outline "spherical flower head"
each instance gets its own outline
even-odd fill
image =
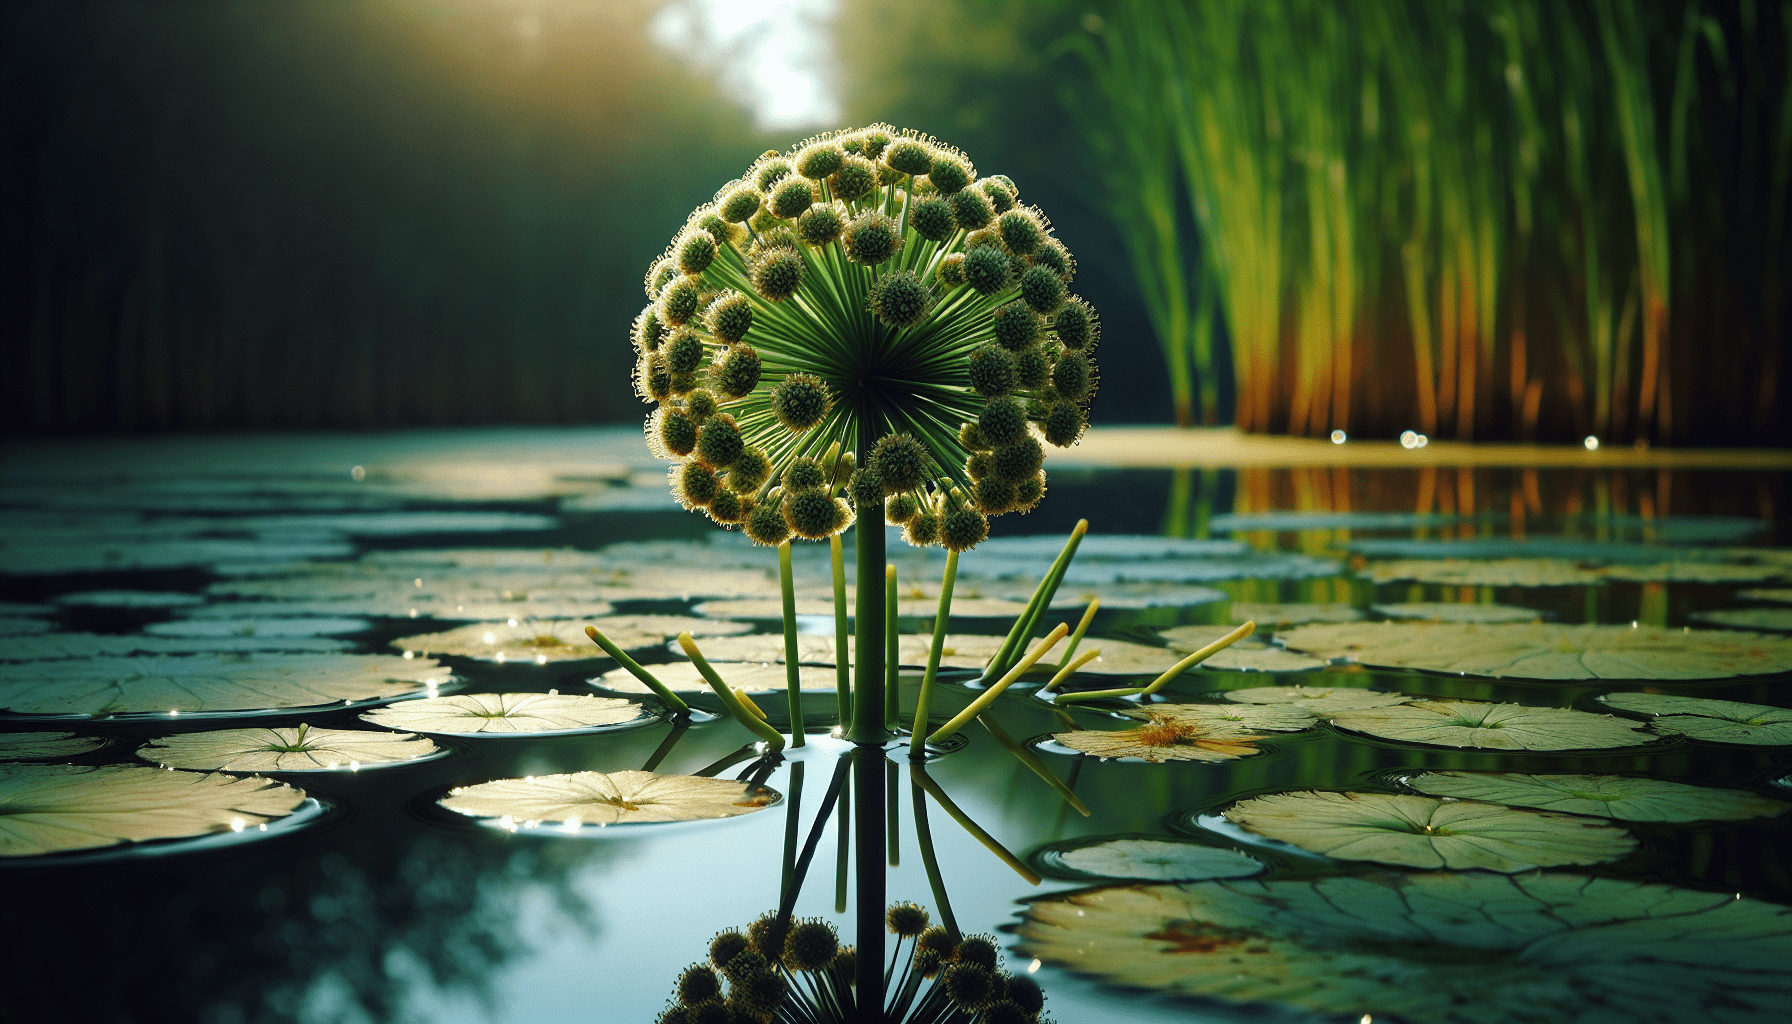
[[[739,223],[747,221],[760,211],[763,197],[759,190],[749,185],[742,184],[724,194],[717,205],[717,213],[727,223]]]
[[[644,280],[646,297],[651,300],[656,300],[667,284],[680,275],[675,261],[668,257],[662,257],[650,266]]]
[[[745,447],[741,432],[733,418],[726,414],[719,414],[709,418],[700,426],[695,454],[700,461],[712,468],[722,468],[731,465],[743,452]]]
[[[772,390],[770,397],[771,408],[779,423],[789,430],[799,432],[807,430],[820,423],[831,410],[833,402],[831,391],[821,378],[807,373],[795,373],[789,375]]]
[[[1017,190],[1010,179],[1003,175],[990,176],[977,181],[978,187],[989,201],[996,214],[1004,213],[1013,208],[1017,200]]]
[[[1075,276],[1076,262],[1069,250],[1056,237],[1048,237],[1033,254],[1033,260],[1036,266],[1044,267],[1056,274],[1065,285],[1069,284]]]
[[[839,238],[845,227],[846,219],[835,204],[823,204],[810,207],[797,221],[796,232],[803,242],[811,246],[826,246]]]
[[[675,395],[684,395],[696,388],[697,384],[697,370],[678,372],[671,372],[669,379],[671,392]]]
[[[949,202],[956,226],[967,231],[971,231],[985,228],[991,221],[995,214],[986,196],[979,190],[967,189],[953,194]]]
[[[920,502],[910,493],[900,493],[890,496],[885,503],[885,519],[890,525],[903,526],[920,514],[921,509]]]
[[[1044,993],[1036,981],[1027,975],[1019,974],[1007,974],[1004,979],[1006,983],[1006,997],[1018,1005],[1020,1009],[1029,1014],[1036,1015],[1042,1012],[1045,1000]]]
[[[1044,447],[1032,436],[1024,436],[1018,441],[996,448],[992,453],[992,472],[994,476],[1017,483],[1034,475],[1043,467]]]
[[[1015,359],[1005,348],[994,342],[986,342],[971,354],[968,366],[971,385],[980,394],[988,399],[1009,394],[1016,386]]]
[[[1049,377],[1052,363],[1046,347],[1042,345],[1034,345],[1014,354],[1016,387],[1025,390],[1037,390],[1044,387]]]
[[[1033,253],[1046,237],[1044,227],[1038,215],[1030,209],[1016,208],[1001,214],[997,220],[997,227],[1005,244],[1011,252],[1021,256],[1027,256]]]
[[[973,548],[988,536],[988,520],[983,514],[972,508],[959,508],[947,512],[940,518],[940,543],[950,551],[963,552]]]
[[[1050,315],[1063,306],[1066,300],[1067,292],[1063,279],[1048,266],[1036,265],[1024,270],[1019,279],[1020,294],[1024,302],[1039,314]]]
[[[808,181],[800,177],[789,177],[777,183],[770,194],[768,209],[776,216],[783,219],[795,219],[812,206],[816,198],[815,187]]]
[[[839,951],[838,936],[833,926],[818,918],[794,922],[787,936],[783,961],[793,970],[813,971],[825,968]]]
[[[841,532],[850,524],[852,516],[845,502],[820,490],[801,490],[785,494],[782,504],[785,520],[794,534],[809,540],[824,540]]]
[[[653,305],[649,305],[637,316],[631,327],[631,335],[638,355],[644,355],[658,349],[668,332],[668,328],[659,318]]]
[[[714,471],[695,460],[672,467],[670,472],[673,498],[688,511],[707,507],[721,490],[720,483]]]
[[[934,978],[945,965],[946,961],[938,951],[923,948],[919,948],[914,952],[912,961],[915,972],[924,978]]]
[[[666,323],[676,326],[684,325],[696,315],[700,307],[701,291],[696,281],[686,278],[672,280],[661,292],[656,307],[657,315]]]
[[[977,1024],[1031,1024],[1034,1018],[1013,1001],[1005,998],[990,1003],[982,1010]]]
[[[894,903],[886,913],[886,924],[891,933],[905,938],[918,936],[929,924],[929,914],[925,909],[911,902]]]
[[[995,295],[1007,287],[1011,273],[1011,261],[1007,254],[996,246],[981,246],[965,253],[964,264],[965,282],[982,295]]]
[[[873,447],[870,459],[870,468],[879,478],[886,493],[912,491],[921,487],[928,480],[931,460],[928,451],[922,443],[908,433],[895,433],[881,438]]]
[[[861,214],[846,226],[842,236],[842,241],[847,259],[865,266],[876,266],[889,260],[900,250],[902,243],[895,221],[887,215],[872,210]]]
[[[885,149],[883,155],[883,162],[896,172],[908,176],[925,175],[933,168],[934,156],[931,147],[918,139],[910,138],[901,138],[891,142]]]
[[[693,1005],[688,1008],[691,1024],[734,1024],[733,1016],[721,999],[716,999]]]
[[[964,253],[951,253],[941,260],[936,272],[941,285],[948,288],[955,288],[967,283],[966,268],[967,259]]]
[[[1057,310],[1053,320],[1053,331],[1065,348],[1073,350],[1087,350],[1093,348],[1099,337],[1099,325],[1093,307],[1080,298],[1071,298]]]
[[[719,525],[730,526],[742,523],[750,513],[754,505],[750,497],[743,496],[736,491],[722,485],[706,509],[710,518]]]
[[[978,421],[964,421],[959,429],[958,436],[960,444],[966,451],[973,452],[990,450],[993,446],[982,434]]]
[[[924,510],[919,512],[904,525],[903,537],[907,544],[916,547],[927,547],[940,543],[941,525],[941,517],[935,512]]]
[[[686,327],[673,332],[662,348],[668,371],[673,374],[686,374],[694,372],[704,362],[705,350],[701,336]]]
[[[664,355],[655,351],[643,357],[637,362],[636,377],[636,391],[645,401],[663,401],[672,396],[671,377]]]
[[[681,1003],[687,1006],[719,997],[722,991],[720,979],[712,967],[702,964],[693,964],[682,973],[677,984],[677,997]]]
[[[1017,490],[1013,482],[992,472],[976,482],[975,489],[975,499],[978,510],[987,515],[998,515],[1012,510],[1016,507]]]
[[[744,531],[753,542],[762,546],[775,547],[790,539],[792,532],[783,514],[781,501],[773,500],[768,496],[767,500],[759,502],[750,510],[744,522]]]
[[[745,449],[729,469],[727,483],[732,490],[742,494],[752,494],[770,477],[774,467],[768,455],[761,447],[753,446]]]
[[[719,970],[732,983],[737,983],[743,978],[770,971],[770,964],[764,956],[751,946],[750,938],[742,936],[744,946],[724,963],[719,965]]]
[[[714,260],[718,252],[718,244],[707,232],[700,230],[689,230],[676,244],[675,250],[676,262],[681,273],[693,277],[701,275]]]
[[[944,242],[954,234],[958,227],[952,202],[937,196],[927,196],[912,200],[909,209],[909,224],[921,238],[935,242]]]
[[[672,408],[660,408],[653,417],[654,432],[660,446],[670,455],[680,457],[688,456],[695,449],[698,427],[693,418],[683,410]]]
[[[883,481],[871,467],[855,470],[848,479],[847,490],[854,508],[862,510],[879,508],[882,504],[885,490]]]
[[[965,937],[960,943],[956,952],[956,957],[959,962],[976,964],[993,973],[998,960],[998,948],[992,935],[978,934]]]
[[[767,193],[778,183],[795,172],[789,161],[773,153],[768,153],[756,166],[751,175],[753,183],[761,193]]]
[[[937,151],[927,172],[928,180],[941,194],[951,195],[967,188],[975,178],[975,172],[967,160],[957,153]]]
[[[748,926],[747,934],[753,948],[766,957],[767,961],[774,964],[778,962],[782,956],[789,925],[789,920],[782,920],[776,911],[768,911],[757,918]]]
[[[963,1009],[975,1012],[989,1001],[994,989],[994,978],[991,970],[979,964],[962,962],[953,965],[944,975],[943,982],[948,996],[953,1003]]]
[[[826,487],[828,483],[827,473],[817,461],[805,458],[800,458],[791,462],[785,469],[780,482],[783,488],[789,492],[818,491]]]
[[[731,399],[738,399],[747,396],[756,388],[762,373],[762,361],[753,346],[742,343],[719,351],[711,372],[711,382],[719,393]]]
[[[809,144],[797,154],[794,163],[797,174],[809,179],[819,181],[827,178],[841,168],[846,157],[845,153],[839,143],[831,140],[825,140]]]
[[[858,152],[868,160],[877,161],[895,138],[889,127],[881,124],[868,127],[855,134],[854,139],[859,148]]]
[[[745,253],[745,258],[749,264],[776,249],[786,249],[800,253],[797,236],[790,226],[772,217],[770,223],[754,228],[758,235],[748,247]]]
[[[722,969],[740,952],[747,949],[749,944],[746,936],[738,930],[730,929],[719,933],[712,939],[708,950],[710,962],[715,968]]]
[[[931,304],[931,293],[912,270],[898,270],[882,275],[868,289],[867,305],[883,324],[898,327],[909,327],[922,322]]]
[[[950,933],[942,926],[935,925],[926,929],[917,937],[917,949],[932,951],[949,958],[954,952],[955,944],[951,938]]]
[[[781,974],[768,970],[744,976],[731,990],[730,1001],[737,1008],[759,1020],[770,1020],[784,1001],[789,986]]]
[[[1036,508],[1043,498],[1046,490],[1045,474],[1040,470],[1034,476],[1015,482],[1015,504],[1013,510],[1024,514]]]
[[[747,296],[731,289],[718,293],[705,309],[703,318],[705,326],[719,340],[730,345],[743,341],[753,324],[753,304]]]
[[[1082,402],[1090,395],[1093,378],[1092,363],[1080,352],[1071,351],[1061,356],[1053,366],[1051,376],[1053,387],[1059,396],[1070,402]]]
[[[1024,406],[1012,397],[1000,397],[992,400],[986,405],[978,422],[982,436],[991,444],[998,447],[1018,441],[1026,435],[1027,420]]]
[[[836,198],[849,202],[858,200],[870,194],[879,184],[877,166],[862,157],[847,156],[838,168],[828,178],[829,189]]]
[[[977,451],[971,453],[965,462],[965,471],[973,482],[980,482],[991,474],[993,470],[993,451]]]
[[[682,406],[684,410],[696,424],[700,425],[710,417],[719,411],[719,405],[712,393],[702,389],[696,389],[684,397]]]
[[[1024,303],[1016,302],[996,308],[992,320],[992,332],[997,343],[1011,352],[1018,352],[1032,345],[1039,337],[1042,322],[1037,314]]]
[[[761,296],[772,302],[780,302],[793,296],[801,286],[806,269],[802,254],[789,248],[775,247],[764,252],[750,265],[750,277],[755,291]]]
[[[856,948],[852,946],[843,946],[829,966],[829,971],[838,977],[849,980],[854,978],[856,974]]]
[[[695,1019],[691,1008],[681,1004],[673,1004],[665,1008],[655,1019],[655,1024],[694,1024]]]
[[[741,229],[724,221],[714,207],[701,211],[693,217],[692,223],[695,228],[708,234],[719,248],[736,242],[742,234]]]

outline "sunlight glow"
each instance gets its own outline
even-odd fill
[[[725,94],[736,97],[752,111],[757,126],[767,129],[820,128],[839,119],[839,105],[830,85],[833,56],[828,47],[826,24],[834,14],[835,0],[690,0],[666,7],[652,24],[652,36],[664,47],[695,58],[716,74]]]

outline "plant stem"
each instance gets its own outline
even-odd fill
[[[803,712],[799,662],[791,547],[789,541],[784,541],[778,548],[787,677],[787,698],[793,747],[805,746],[805,728]]]
[[[911,740],[911,760],[919,761],[925,758],[925,742],[933,688],[943,651],[956,575],[959,551],[948,551],[940,592],[938,613],[934,625],[927,665],[918,696]]]
[[[890,738],[884,723],[884,591],[885,541],[883,503],[881,499],[871,507],[859,509],[855,532],[857,548],[857,579],[854,640],[856,680],[852,704],[852,723],[849,735],[854,744],[880,744]],[[872,446],[871,412],[868,408],[861,419],[856,460],[860,467],[869,466]]]
[[[625,652],[618,647],[594,626],[588,625],[585,630],[588,637],[610,657],[615,660],[648,687],[678,715],[687,715],[690,709],[686,703]]]
[[[851,720],[851,675],[847,653],[851,639],[847,607],[843,558],[843,545],[839,535],[829,538],[832,569],[832,581],[835,621],[835,638],[838,709],[838,721],[842,729],[848,728]]]

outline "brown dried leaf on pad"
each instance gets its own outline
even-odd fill
[[[1052,739],[1065,746],[1100,758],[1131,758],[1153,763],[1176,761],[1222,762],[1249,756],[1262,752],[1253,744],[1266,736],[1244,726],[1242,721],[1215,715],[1205,716],[1163,712],[1166,707],[1191,707],[1162,705],[1138,709],[1136,717],[1144,718],[1147,724],[1131,729],[1117,731],[1081,730],[1055,734]]]

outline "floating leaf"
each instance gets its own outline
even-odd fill
[[[1585,567],[1578,561],[1556,558],[1514,558],[1483,560],[1458,560],[1421,558],[1372,562],[1357,575],[1376,584],[1404,581],[1459,586],[1543,587],[1596,585],[1605,581],[1605,577],[1599,569]]]
[[[1631,821],[1676,822],[1743,819],[1781,814],[1792,805],[1742,790],[1712,788],[1665,780],[1611,775],[1538,775],[1431,770],[1401,781],[1425,794]]]
[[[477,623],[441,632],[400,638],[391,641],[391,647],[427,655],[451,655],[501,663],[545,663],[594,659],[607,657],[584,632],[586,624],[596,625],[614,643],[625,650],[636,650],[658,645],[664,638],[660,632],[625,628],[610,629],[602,618],[590,622],[570,620]]]
[[[1309,671],[1325,667],[1325,661],[1254,640],[1239,641],[1211,655],[1199,664],[1204,668],[1229,671],[1284,672]],[[1194,653],[1231,632],[1223,627],[1199,625],[1177,627],[1163,631],[1161,635],[1168,641],[1170,650],[1179,654]]]
[[[65,732],[28,732],[0,734],[0,761],[38,761],[55,760],[82,755],[106,746],[109,742],[102,737],[81,736]]]
[[[1085,561],[1080,558],[1069,566],[1064,575],[1064,586],[1077,587],[1146,582],[1190,584],[1243,579],[1303,579],[1333,576],[1342,570],[1338,561],[1297,554],[1252,552],[1234,557],[1162,558],[1120,562]]]
[[[752,694],[780,692],[787,688],[786,669],[784,665],[759,663],[728,663],[711,661],[712,665],[730,687]],[[647,665],[648,670],[669,689],[678,692],[711,692],[711,688],[689,661]],[[799,665],[799,681],[802,692],[836,692],[837,678],[834,668]],[[618,668],[589,681],[610,691],[634,694],[647,694],[653,692],[626,669]]]
[[[1126,715],[1156,723],[1202,727],[1222,723],[1232,728],[1253,732],[1266,731],[1302,731],[1315,725],[1315,715],[1305,703],[1288,702],[1256,704],[1160,704],[1126,710]]]
[[[720,619],[781,620],[783,613],[781,597],[708,601],[693,608],[697,614]],[[951,613],[954,618],[1014,618],[1026,609],[1025,602],[1004,599],[968,596],[955,592]],[[836,611],[831,595],[803,596],[799,588],[795,614],[823,618],[831,622]],[[898,613],[902,617],[932,619],[938,614],[937,596],[916,597],[899,596]],[[849,597],[849,616],[852,608]]]
[[[133,766],[0,765],[0,856],[28,856],[245,829],[290,814],[305,798],[304,791],[264,779],[188,773]]]
[[[260,540],[206,538],[170,539],[132,534],[93,534],[72,530],[64,536],[29,542],[16,537],[0,549],[0,572],[19,574],[54,574],[154,570],[236,563],[277,563],[297,560],[340,558],[353,552],[350,544],[341,541],[311,539],[284,541],[276,537]]]
[[[785,660],[785,637],[781,634],[764,633],[744,636],[723,637],[707,641],[700,645],[705,656],[713,661],[771,664],[783,664]],[[835,637],[803,634],[797,637],[798,657],[799,664],[822,665],[834,665],[836,655]],[[666,645],[666,650],[682,657],[682,647],[674,640]]]
[[[1768,588],[1764,589],[1753,589],[1740,591],[1737,595],[1738,599],[1787,604],[1792,604],[1792,588]]]
[[[1182,608],[1225,601],[1229,596],[1226,592],[1209,587],[1157,582],[1117,583],[1103,585],[1065,585],[1060,588],[1051,605],[1053,610],[1081,609],[1092,600],[1099,599],[1103,608],[1113,610],[1137,610],[1168,607]],[[953,614],[957,614],[957,600],[955,596]]]
[[[185,608],[203,604],[206,600],[200,595],[183,592],[164,592],[125,590],[100,590],[79,592],[61,595],[55,599],[58,604],[66,606],[117,609],[162,609]]]
[[[400,763],[433,754],[438,747],[425,737],[402,733],[323,729],[302,725],[290,728],[261,728],[191,732],[153,740],[137,751],[141,758],[171,768],[240,772],[349,770]]]
[[[1596,749],[1645,744],[1656,738],[1637,729],[1635,723],[1611,716],[1565,709],[1535,708],[1520,705],[1454,701],[1419,701],[1386,707],[1334,713],[1329,720],[1338,727],[1387,739],[1444,746],[1504,750],[1563,750]]]
[[[667,822],[732,817],[757,811],[779,800],[777,792],[738,781],[637,771],[587,772],[501,780],[455,789],[439,801],[443,807],[472,817],[508,819],[516,823],[549,822],[572,826],[644,822]]]
[[[10,637],[45,633],[54,628],[54,624],[40,619],[20,617],[0,617],[0,637]]]
[[[1621,828],[1577,816],[1540,811],[1520,810],[1489,803],[1395,794],[1308,791],[1272,794],[1241,801],[1225,812],[1225,819],[1250,831],[1316,853],[1348,860],[1366,860],[1429,869],[1519,871],[1542,866],[1601,863],[1622,858],[1634,848],[1635,840]]]
[[[1372,610],[1383,617],[1393,619],[1456,623],[1500,623],[1537,621],[1542,614],[1532,609],[1492,603],[1440,602],[1411,602],[1373,605]]]
[[[697,638],[722,637],[750,633],[753,628],[752,623],[705,617],[651,614],[634,614],[630,615],[608,615],[591,621],[608,635],[613,631],[634,631],[657,634],[670,638],[686,632]]]
[[[1647,693],[1622,693],[1602,695],[1601,702],[1620,709],[1656,716],[1650,724],[1658,732],[1678,734],[1711,742],[1756,745],[1792,745],[1792,709],[1748,703]]]
[[[146,633],[157,636],[200,638],[233,638],[285,639],[362,632],[372,627],[367,619],[354,618],[302,617],[282,618],[216,619],[181,619],[165,622],[151,623],[143,628]]]
[[[135,655],[251,654],[261,652],[275,652],[320,654],[347,650],[353,645],[348,641],[331,638],[300,636],[249,636],[235,635],[191,637],[146,636],[125,634],[53,633],[33,636],[0,637],[0,661],[38,661]],[[4,680],[15,673],[0,670],[0,692],[4,692]]]
[[[1792,607],[1769,607],[1761,608],[1727,609],[1693,612],[1690,616],[1693,620],[1730,628],[1785,633],[1792,633]]]
[[[16,714],[215,713],[309,707],[407,695],[423,688],[431,679],[446,683],[450,674],[431,660],[374,655],[286,655],[242,656],[199,655],[157,658],[96,658],[5,666],[0,678],[0,708]]]
[[[1293,704],[1318,717],[1328,717],[1340,712],[1386,707],[1404,703],[1413,698],[1403,694],[1344,687],[1269,686],[1225,691],[1221,695],[1230,700],[1252,704]]]
[[[1238,624],[1248,621],[1253,621],[1264,627],[1270,627],[1318,622],[1352,622],[1364,619],[1364,612],[1350,605],[1338,603],[1267,603],[1233,602],[1230,608],[1231,621]],[[1166,637],[1175,631],[1166,631]]]
[[[628,700],[592,696],[530,693],[483,693],[457,695],[402,702],[377,708],[360,716],[367,722],[388,728],[446,735],[485,735],[573,731],[636,721],[642,717],[642,706]]]
[[[1607,567],[1603,572],[1611,579],[1637,583],[1660,582],[1674,582],[1720,584],[1754,583],[1782,579],[1788,575],[1786,567],[1772,564],[1725,564],[1713,562],[1676,560],[1647,565],[1619,565]]]
[[[1286,647],[1327,658],[1343,657],[1369,665],[1521,679],[1707,679],[1792,671],[1792,640],[1721,630],[1673,630],[1659,627],[1612,625],[1405,623],[1381,623],[1303,626],[1279,636]]]
[[[1052,897],[1031,903],[1021,930],[1021,954],[1115,983],[1171,993],[1241,1002],[1267,1001],[1354,1020],[1360,1015],[1457,1024],[1598,1024],[1615,1021],[1766,1021],[1780,1018],[1792,997],[1792,909],[1729,893],[1698,892],[1657,884],[1555,873],[1509,875],[1472,873],[1390,874],[1260,882],[1247,880],[1107,888]]]
[[[1084,874],[1109,878],[1161,881],[1248,877],[1262,872],[1266,868],[1262,862],[1237,851],[1187,842],[1156,839],[1125,838],[1102,841],[1056,852],[1053,859],[1061,866]]]

